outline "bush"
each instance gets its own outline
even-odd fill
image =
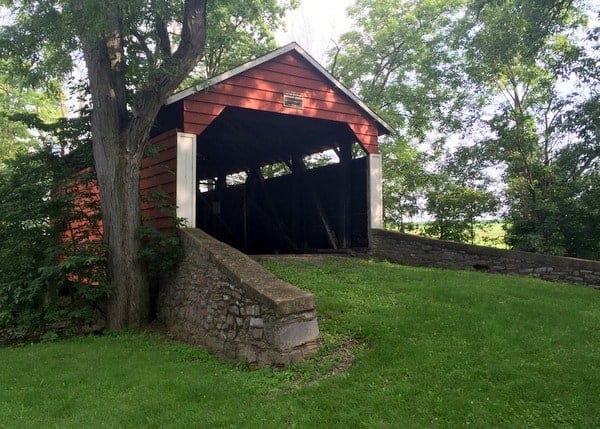
[[[84,210],[78,209],[75,203],[73,188],[64,186],[74,175],[65,157],[58,157],[48,148],[33,153],[21,155],[6,162],[7,168],[0,170],[0,342],[47,338],[80,331],[82,326],[93,323],[98,318],[99,302],[108,296],[109,289],[102,246],[97,237],[81,241],[67,235],[67,229],[75,222],[81,222],[84,217],[91,224],[96,224],[100,209]]]

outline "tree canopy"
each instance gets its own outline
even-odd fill
[[[356,28],[340,38],[338,48],[330,53],[332,70],[397,128],[397,134],[382,144],[382,153],[391,155],[384,159],[384,188],[386,219],[394,224],[399,213],[428,212],[438,223],[450,212],[458,213],[480,207],[476,217],[491,212],[487,196],[474,206],[471,198],[480,192],[494,192],[502,201],[507,223],[507,240],[514,248],[575,256],[600,258],[595,204],[591,204],[598,175],[598,29],[586,25],[598,11],[585,1],[567,0],[438,1],[434,0],[358,0],[348,11]],[[419,180],[412,180],[416,170]]]

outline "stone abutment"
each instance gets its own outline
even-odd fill
[[[285,366],[294,361],[300,361],[316,350],[319,333],[314,296],[280,280],[246,255],[212,237],[198,229],[182,229],[180,233],[185,255],[177,269],[161,286],[158,298],[158,317],[175,337],[189,343],[196,344],[221,357],[234,361],[246,362],[252,366],[274,365]]]

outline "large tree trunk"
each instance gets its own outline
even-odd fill
[[[126,75],[126,35],[129,30],[123,28],[124,20],[118,7],[110,8],[106,17],[104,31],[100,34],[84,29],[81,34],[82,48],[87,68],[92,100],[92,130],[94,158],[100,191],[100,198],[103,221],[103,238],[108,250],[108,265],[112,286],[112,293],[108,310],[108,326],[112,329],[139,326],[147,322],[150,316],[149,284],[144,265],[139,258],[140,243],[138,232],[141,221],[139,186],[140,167],[151,127],[162,104],[190,72],[200,59],[204,50],[206,31],[206,0],[185,0],[181,38],[177,50],[171,54],[169,37],[164,23],[158,15],[155,22],[160,36],[163,61],[145,82],[139,81],[134,89],[128,87]]]
[[[108,308],[108,327],[113,328],[140,326],[148,322],[150,307],[148,281],[145,268],[138,257],[139,248],[138,229],[140,225],[139,175],[140,167],[138,156],[129,154],[121,150],[110,151],[107,153],[101,145],[95,145],[94,155],[99,184],[101,191],[101,207],[103,215],[104,241],[109,254],[108,265],[112,280],[112,293]],[[107,148],[113,150],[114,146]]]
[[[100,200],[103,219],[103,240],[108,250],[108,268],[111,278],[112,292],[108,307],[108,326],[115,329],[142,325],[148,321],[150,304],[148,282],[144,267],[138,256],[140,245],[137,235],[140,224],[139,178],[142,154],[149,127],[140,127],[131,120],[128,109],[121,23],[118,11],[113,10],[114,15],[106,21],[113,25],[108,29],[106,38],[91,38],[83,40],[84,54],[89,76],[93,107],[91,118],[94,159],[100,192]],[[156,99],[157,109],[160,104]]]
[[[108,326],[113,329],[140,326],[148,322],[150,317],[150,308],[149,285],[145,267],[138,255],[140,248],[138,230],[141,224],[141,213],[139,187],[140,171],[144,148],[149,134],[151,121],[127,121],[127,126],[123,132],[115,124],[123,123],[115,118],[111,121],[106,121],[106,111],[100,107],[92,116],[92,127],[94,138],[94,159],[101,196],[100,200],[103,220],[103,240],[108,250],[108,268],[111,276],[112,292],[108,307]],[[159,106],[159,102],[154,103]]]

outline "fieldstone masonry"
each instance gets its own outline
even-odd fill
[[[158,301],[159,316],[173,335],[184,341],[199,345],[216,354],[227,359],[246,362],[253,366],[271,365],[284,366],[293,361],[301,360],[316,350],[319,333],[314,296],[278,279],[246,255],[216,240],[199,229],[181,229],[181,237],[185,255],[174,275],[164,281],[159,292]]]
[[[587,285],[600,289],[600,262],[595,261],[561,257],[518,251],[505,250],[454,242],[433,239],[412,235],[378,229],[371,229],[369,237],[369,255],[402,264],[457,269],[471,269],[502,273],[506,273],[535,276],[546,280],[567,282]]]

